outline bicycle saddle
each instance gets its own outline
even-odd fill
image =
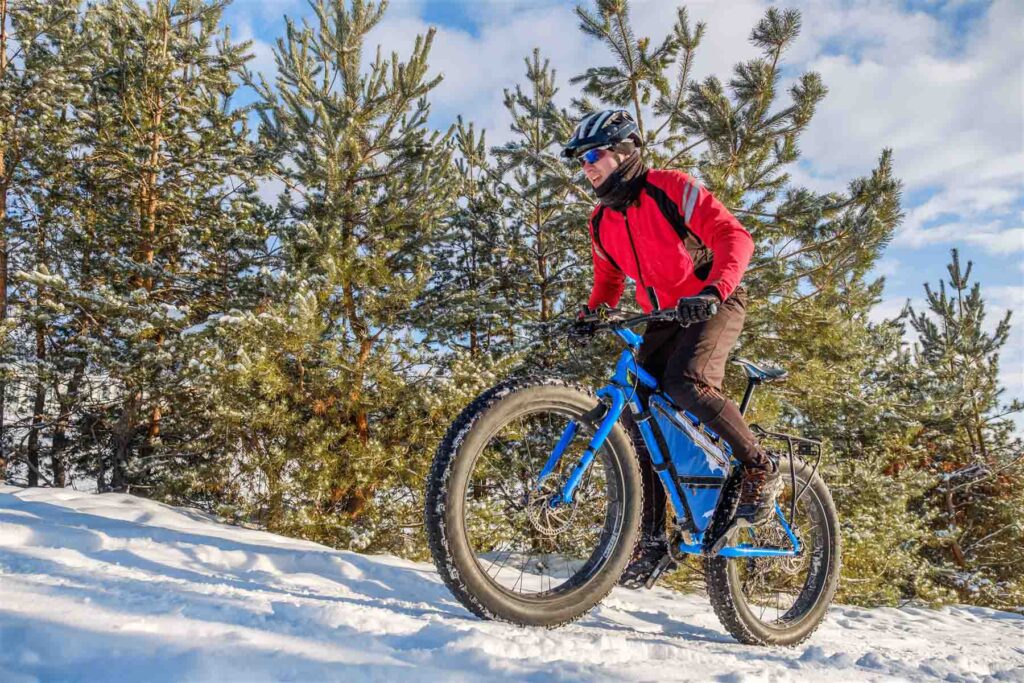
[[[787,379],[788,373],[785,369],[779,368],[775,368],[759,365],[747,359],[735,357],[731,359],[732,363],[742,366],[748,378],[754,379],[760,382],[767,382]]]

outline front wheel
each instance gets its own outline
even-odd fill
[[[711,603],[720,621],[737,640],[746,644],[795,646],[809,637],[821,623],[837,589],[840,571],[840,542],[838,516],[829,491],[821,477],[799,458],[795,463],[796,493],[803,492],[797,503],[795,520],[788,520],[802,546],[802,554],[793,557],[726,558],[718,556],[705,559],[706,585]],[[776,515],[763,526],[737,531],[729,542],[762,546],[789,547],[789,540]],[[789,458],[784,457],[778,462],[786,486],[779,498],[779,508],[788,519],[794,490]],[[723,495],[722,505],[735,505],[735,497],[738,492],[738,478],[733,477]]]
[[[550,504],[589,442],[597,426],[583,417],[599,403],[592,394],[555,378],[509,381],[484,393],[462,412],[447,432],[435,456],[428,479],[425,518],[428,540],[437,570],[456,598],[475,615],[522,625],[553,627],[576,620],[595,606],[614,587],[631,556],[637,540],[642,504],[641,476],[635,454],[623,428],[616,424],[584,475],[570,505]],[[543,487],[537,487],[537,477],[570,420],[580,427]]]

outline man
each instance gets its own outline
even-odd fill
[[[782,484],[776,463],[764,451],[742,418],[737,406],[722,394],[725,365],[745,319],[746,294],[740,283],[754,249],[753,239],[737,220],[700,182],[682,171],[647,169],[639,153],[643,142],[633,118],[625,110],[605,110],[582,118],[562,154],[579,161],[599,200],[589,222],[595,279],[587,307],[592,310],[603,303],[615,307],[623,291],[626,275],[636,282],[636,300],[644,311],[676,306],[680,322],[651,323],[645,332],[638,359],[679,407],[691,412],[727,442],[742,465],[742,481],[735,523],[743,527],[764,523],[772,512]],[[622,582],[633,587],[642,586],[668,552],[664,534],[664,494],[645,453],[641,455],[645,462],[645,494],[644,539]]]

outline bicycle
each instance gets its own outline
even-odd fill
[[[642,337],[631,329],[649,321],[678,320],[674,308],[636,316],[608,308],[586,317],[596,332],[612,332],[626,343],[609,384],[594,392],[556,377],[513,379],[487,390],[466,407],[449,428],[434,457],[427,484],[425,518],[430,549],[439,574],[456,598],[476,616],[527,626],[558,627],[582,617],[612,590],[632,556],[639,536],[643,490],[637,448],[645,448],[674,511],[669,559],[701,556],[710,603],[724,627],[743,644],[793,646],[807,639],[821,623],[837,589],[840,563],[839,523],[830,492],[819,474],[821,442],[751,426],[759,437],[787,443],[787,452],[775,453],[787,484],[768,524],[738,530],[732,523],[738,497],[740,470],[727,444],[659,390],[657,381],[635,361]],[[785,372],[737,359],[749,380],[740,408],[745,414],[757,385],[785,378]]]

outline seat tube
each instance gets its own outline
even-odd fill
[[[552,505],[563,504],[571,504],[575,490],[589,467],[592,463],[597,451],[604,443],[608,435],[619,418],[625,405],[625,396],[623,390],[616,386],[609,386],[598,391],[598,396],[609,396],[612,400],[612,405],[610,409],[605,415],[601,423],[576,466],[573,470],[562,489],[561,494],[558,498],[552,500]]]
[[[681,497],[678,483],[674,480],[669,461],[671,454],[662,452],[649,419],[637,424],[645,443],[653,468],[661,481],[664,488],[668,493],[677,517],[681,521],[687,521],[689,516],[688,510]]]
[[[756,380],[752,377],[748,379],[748,383],[743,396],[739,409],[741,415],[745,415],[750,405],[752,399],[752,395],[756,385]]]

